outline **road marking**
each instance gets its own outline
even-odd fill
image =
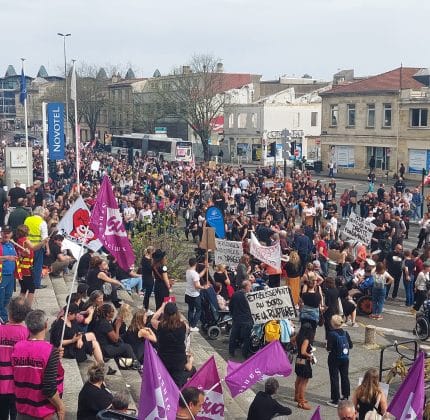
[[[383,313],[385,313],[393,315],[399,315],[403,317],[406,317],[415,318],[415,315],[412,314],[401,310],[392,309],[385,307],[384,306]]]

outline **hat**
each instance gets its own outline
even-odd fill
[[[159,261],[163,259],[165,257],[166,253],[160,249],[158,249],[152,254],[152,258],[157,261]]]
[[[3,225],[1,231],[6,233],[10,233],[12,232],[12,228],[8,225]]]
[[[167,315],[172,315],[178,312],[178,309],[175,303],[171,302],[169,302],[165,305],[164,309],[164,313]]]

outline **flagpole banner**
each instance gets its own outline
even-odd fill
[[[21,104],[24,105],[25,100],[26,102],[27,95],[26,80],[25,76],[24,69],[22,68],[20,80],[20,94],[19,99]]]
[[[68,210],[60,221],[57,226],[59,233],[63,235],[68,241],[84,245],[94,251],[98,251],[102,247],[102,243],[95,236],[93,231],[89,229],[90,217],[90,212],[85,202],[81,196],[79,196]]]
[[[205,395],[205,400],[201,410],[195,418],[197,420],[220,420],[224,419],[224,403],[223,392],[214,356],[213,356],[207,360],[184,386],[184,388],[195,387],[203,391]]]
[[[230,241],[216,238],[215,241],[216,245],[215,256],[215,265],[223,264],[229,267],[235,267],[240,263],[240,259],[243,255],[243,247],[242,242],[236,241]]]
[[[95,205],[92,212],[89,226],[101,243],[116,260],[121,268],[128,271],[135,261],[135,256],[126,232],[118,206],[112,190],[112,186],[108,177],[104,176],[100,189],[98,193]]]
[[[424,362],[425,356],[424,352],[420,352],[412,367],[410,368],[406,377],[403,381],[390,403],[387,411],[394,416],[397,420],[416,419],[422,419],[425,394],[424,383]]]
[[[138,420],[175,420],[177,411],[180,392],[174,381],[158,356],[149,340],[145,340],[144,348],[145,360],[143,370]]]
[[[223,214],[219,208],[215,206],[210,206],[206,211],[205,217],[207,222],[209,226],[213,227],[215,229],[215,233],[218,238],[223,239],[225,238],[225,225],[224,218]]]
[[[265,290],[248,293],[245,295],[250,308],[254,323],[257,324],[265,323],[271,320],[280,320],[295,317],[295,309],[291,299],[291,296],[288,285],[282,287],[272,288]]]
[[[47,108],[48,134],[49,156],[49,160],[63,160],[65,155],[64,123],[64,103],[48,103]]]
[[[242,393],[261,380],[266,376],[282,375],[286,377],[290,375],[292,371],[292,367],[280,342],[277,340],[273,341],[244,362],[235,368],[233,367],[224,379],[229,389],[233,398],[239,394]]]
[[[274,245],[270,246],[265,246],[261,245],[255,235],[251,231],[250,249],[250,253],[256,258],[266,264],[274,268],[279,269],[281,268],[281,248],[279,242]]]
[[[345,225],[344,229],[342,233],[346,238],[352,239],[360,242],[366,245],[370,245],[374,230],[376,226],[371,222],[367,221],[363,218],[358,216],[352,211]]]

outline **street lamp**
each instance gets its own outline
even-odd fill
[[[69,126],[68,105],[68,91],[67,74],[67,70],[66,49],[66,37],[72,36],[71,35],[71,33],[64,34],[62,33],[57,33],[58,36],[63,37],[63,41],[64,61],[64,66],[65,86],[66,110],[66,136],[68,141],[70,139],[69,132]]]

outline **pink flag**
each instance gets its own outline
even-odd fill
[[[410,368],[406,377],[402,383],[391,401],[388,408],[388,412],[396,417],[397,420],[414,419],[421,419],[423,415],[423,410],[425,393],[424,386],[424,352],[420,352],[412,367]]]
[[[322,420],[320,413],[320,406],[318,406],[312,416],[310,420]]]
[[[205,395],[205,401],[199,414],[194,418],[201,420],[220,420],[224,419],[224,401],[222,388],[214,356],[213,356],[207,360],[186,384],[183,388],[191,387],[195,387],[204,391]]]
[[[143,371],[138,420],[175,420],[177,411],[180,392],[169,373],[156,353],[149,340],[145,340],[144,348],[145,360]]]
[[[232,398],[248,389],[266,376],[280,375],[286,377],[290,375],[292,371],[292,367],[281,344],[275,340],[260,350],[250,358],[236,367],[233,365],[225,378],[225,381],[230,390]]]
[[[111,184],[108,177],[104,176],[101,187],[97,196],[95,205],[92,211],[90,222],[90,228],[108,251],[117,261],[120,267],[127,272],[134,263],[135,257],[132,248],[122,221],[122,217],[119,210],[118,205],[113,193]]]

